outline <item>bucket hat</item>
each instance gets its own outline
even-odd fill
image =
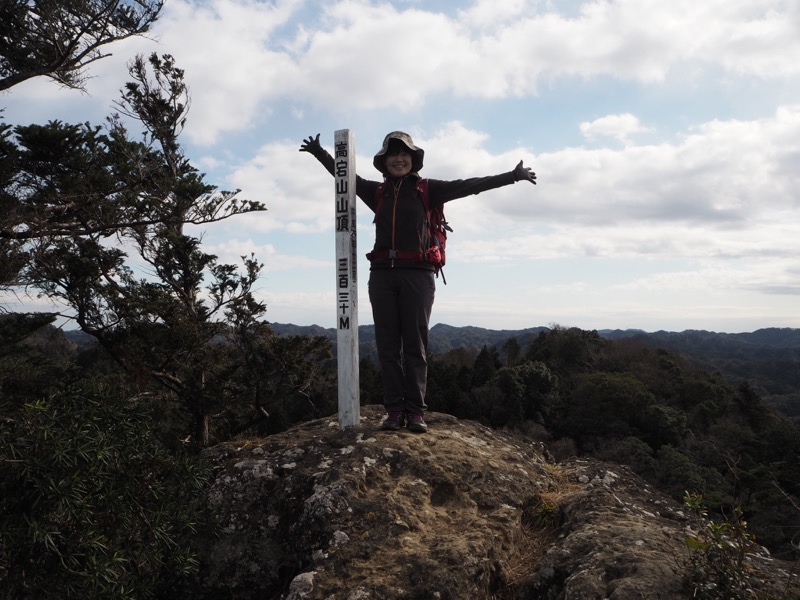
[[[424,155],[424,150],[414,144],[410,135],[401,131],[393,131],[385,136],[382,147],[373,159],[373,164],[377,170],[385,175],[387,172],[384,162],[384,158],[389,149],[390,144],[393,140],[397,140],[406,146],[412,154],[412,172],[418,172],[423,167]]]

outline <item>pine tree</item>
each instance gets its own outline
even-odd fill
[[[3,0],[0,4],[0,91],[8,89],[30,78],[44,76],[70,88],[82,89],[85,79],[85,70],[88,65],[107,56],[104,48],[113,42],[146,33],[159,16],[165,0]]]
[[[231,401],[228,383],[242,372],[235,345],[230,342],[232,318],[254,324],[267,309],[251,295],[262,266],[253,256],[243,257],[242,267],[219,263],[217,257],[202,251],[200,239],[184,232],[186,224],[202,225],[264,209],[263,204],[237,199],[237,192],[221,191],[208,184],[184,155],[178,138],[186,118],[189,97],[183,74],[170,56],[151,56],[147,61],[138,56],[129,68],[134,81],[127,85],[119,105],[124,114],[137,119],[145,126],[144,140],[132,140],[119,114],[110,118],[107,128],[53,122],[14,129],[16,146],[5,167],[14,171],[2,192],[9,209],[4,215],[0,237],[11,241],[27,262],[13,278],[67,305],[81,330],[96,337],[105,351],[158,398],[176,399],[190,417],[190,435],[197,444],[206,445],[211,441],[210,417]],[[131,265],[144,264],[147,268],[137,270]]]

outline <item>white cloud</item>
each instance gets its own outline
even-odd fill
[[[281,38],[275,35],[276,30],[287,22],[302,3],[298,0],[285,0],[272,3],[258,2],[254,0],[214,0],[201,5],[187,0],[173,0],[168,3],[164,18],[156,27],[161,47],[174,55],[179,65],[186,70],[193,94],[192,117],[188,134],[199,144],[214,144],[222,132],[239,130],[258,117],[259,113],[270,110],[263,103],[295,76],[295,66],[290,55],[281,47]]]
[[[494,0],[481,1],[454,15],[361,0],[326,4],[314,30],[296,22],[319,8],[294,0],[271,3],[254,1],[213,0],[200,4],[186,0],[171,0],[152,34],[160,41],[157,46],[138,39],[116,49],[127,58],[135,52],[170,52],[185,71],[193,93],[192,117],[187,133],[196,144],[216,144],[226,132],[237,132],[270,119],[276,102],[292,99],[295,116],[306,112],[302,104],[341,113],[354,110],[393,110],[402,113],[420,109],[436,95],[488,99],[537,95],[544,77],[608,77],[646,82],[663,81],[673,71],[701,74],[712,68],[765,79],[796,77],[800,71],[800,23],[796,10],[782,0],[678,0],[668,3],[657,0],[623,0],[582,3],[577,16],[560,13],[549,5],[516,1],[499,11]],[[121,60],[99,63],[99,73],[122,70]],[[121,85],[116,84],[103,95],[110,102]]]
[[[333,209],[329,212],[324,210],[333,194],[333,178],[311,154],[298,152],[300,142],[283,141],[264,145],[257,154],[245,163],[233,169],[230,178],[231,183],[241,189],[243,197],[266,203],[268,211],[250,220],[247,227],[253,231],[264,232],[280,229],[297,232],[320,233],[329,229]]]
[[[594,121],[581,123],[580,128],[582,134],[589,140],[594,140],[598,138],[607,137],[614,139],[626,144],[630,142],[630,136],[641,133],[646,133],[652,131],[652,128],[643,126],[635,115],[628,113],[609,115],[594,120]]]
[[[218,256],[220,264],[242,265],[242,257],[249,257],[253,255],[262,264],[264,273],[272,273],[284,271],[290,271],[298,269],[326,267],[327,262],[304,256],[282,254],[278,252],[273,244],[258,242],[251,239],[244,239],[232,238],[220,243],[204,245],[204,251]]]
[[[494,154],[487,150],[490,134],[472,130],[457,122],[448,123],[429,137],[414,133],[416,142],[426,149],[425,173],[433,178],[452,179],[510,171],[521,158],[537,172],[539,184],[534,187],[524,182],[486,194],[449,203],[446,209],[455,228],[472,235],[491,229],[493,223],[519,231],[544,225],[557,228],[565,222],[577,227],[629,230],[644,226],[643,237],[653,241],[652,229],[709,227],[720,236],[730,236],[743,242],[749,237],[740,233],[783,225],[797,203],[798,172],[789,168],[800,154],[800,107],[781,107],[773,118],[754,121],[715,121],[703,124],[673,144],[631,145],[617,150],[572,148],[534,156],[523,148]],[[299,143],[289,141],[265,145],[255,157],[232,172],[231,183],[243,189],[245,197],[266,202],[268,210],[265,216],[249,220],[248,229],[261,232],[277,229],[322,232],[330,228],[330,217],[324,209],[329,200],[325,190],[332,189],[332,178],[312,156],[298,152]],[[635,117],[629,114],[623,120],[601,119],[583,128],[584,132],[641,130]],[[357,157],[360,175],[374,179],[369,155]]]

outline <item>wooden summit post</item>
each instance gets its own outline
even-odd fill
[[[349,129],[335,131],[334,136],[335,188],[336,288],[338,386],[338,410],[340,430],[357,425],[360,419],[359,346],[358,313],[356,211],[356,175],[354,135]]]

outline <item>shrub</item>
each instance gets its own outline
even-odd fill
[[[197,460],[168,454],[149,430],[149,415],[135,402],[127,402],[111,389],[83,386],[11,410],[3,406],[4,426],[0,432],[0,518],[4,524],[0,537],[0,587],[8,598],[60,598],[109,599],[158,597],[182,578],[197,571],[197,558],[177,541],[186,531],[194,531],[206,522],[196,500],[207,482],[208,470]]]
[[[752,588],[746,562],[748,555],[754,554],[757,548],[753,535],[748,531],[739,509],[735,510],[733,519],[729,522],[710,519],[701,495],[687,492],[684,497],[684,505],[691,516],[694,532],[685,539],[690,552],[689,561],[689,569],[686,580],[694,598],[712,600],[723,598],[727,600],[745,600],[759,597]]]

